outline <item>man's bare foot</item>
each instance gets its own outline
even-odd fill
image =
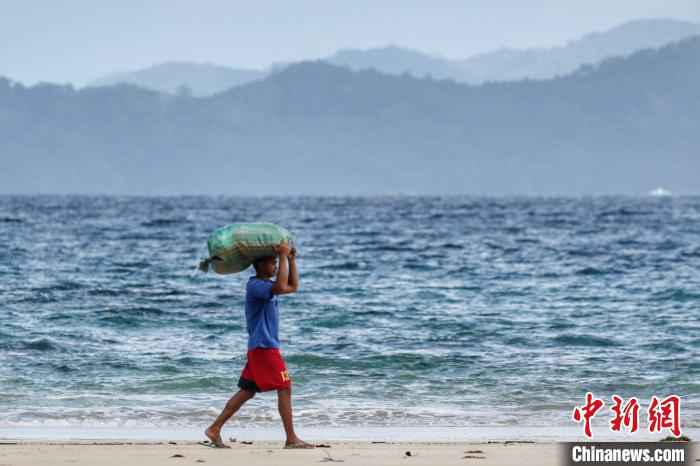
[[[212,428],[211,426],[206,429],[204,433],[211,442],[215,446],[219,448],[232,448],[229,446],[224,444],[218,429]]]
[[[301,448],[299,449],[315,448],[315,446],[306,442],[305,442],[298,438],[286,442],[284,448],[287,449],[292,449]]]

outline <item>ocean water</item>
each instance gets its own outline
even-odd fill
[[[213,420],[233,392],[245,360],[244,284],[251,271],[225,276],[199,272],[195,264],[206,255],[206,238],[213,229],[233,222],[268,221],[285,226],[298,236],[300,292],[280,297],[282,353],[291,372],[296,425],[307,429],[450,428],[581,430],[570,419],[572,408],[583,403],[587,390],[609,403],[611,394],[639,398],[643,411],[651,396],[681,395],[683,427],[700,428],[700,197],[481,198],[477,197],[234,197],[4,196],[0,197],[0,428],[5,433],[36,427],[57,431],[94,427],[130,431],[168,428],[198,431]],[[274,392],[253,398],[228,424],[232,429],[276,429],[279,423]]]

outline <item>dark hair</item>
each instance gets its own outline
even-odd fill
[[[256,270],[257,270],[259,264],[262,262],[271,258],[275,258],[275,256],[269,255],[267,256],[262,256],[257,258],[253,261],[253,265]]]

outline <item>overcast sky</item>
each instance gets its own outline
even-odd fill
[[[588,32],[604,30],[629,20],[644,18],[672,18],[700,21],[700,0],[543,0],[539,1],[507,0],[403,0],[391,1],[369,0],[336,1],[328,0],[264,1],[205,0],[193,1],[163,0],[129,0],[107,1],[83,0],[0,0],[0,74],[29,84],[39,81],[68,82],[81,85],[104,74],[144,67],[159,62],[176,60],[215,63],[237,67],[262,68],[273,62],[324,57],[341,48],[366,48],[391,44],[404,46],[453,58],[462,58],[503,46],[520,48],[559,45]]]

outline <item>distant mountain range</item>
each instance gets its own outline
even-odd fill
[[[328,58],[327,62],[357,70],[372,68],[388,74],[399,74],[406,73],[418,77],[431,76],[436,79],[450,79],[460,82],[475,84],[491,81],[499,82],[527,79],[546,79],[571,73],[582,65],[594,65],[610,57],[627,55],[638,50],[662,46],[700,33],[700,24],[684,21],[665,19],[648,19],[629,22],[604,32],[588,34],[563,46],[550,48],[518,49],[505,48],[461,60],[450,60],[431,56],[421,52],[394,47],[366,50],[343,50]]]
[[[444,194],[640,194],[661,186],[676,194],[698,192],[700,131],[700,37],[583,67],[568,76],[548,80],[494,83],[477,86],[366,71],[356,72],[320,61],[295,64],[265,78],[206,98],[167,95],[127,85],[77,90],[71,87],[43,84],[28,88],[0,78],[0,190],[5,193],[238,194],[384,194],[401,193]]]
[[[567,74],[584,65],[594,65],[609,57],[624,56],[642,49],[653,48],[669,44],[700,33],[700,24],[690,22],[666,19],[649,19],[629,22],[604,32],[588,34],[561,47],[520,50],[506,48],[469,58],[458,62],[463,74],[461,81],[476,83],[491,81],[507,81],[527,78],[534,79],[544,79]]]
[[[606,58],[626,55],[642,49],[662,46],[700,33],[700,24],[668,19],[647,19],[629,22],[604,32],[590,34],[559,47],[528,49],[501,49],[461,60],[451,60],[404,48],[393,46],[364,50],[352,49],[340,50],[323,61],[355,70],[374,69],[383,73],[395,75],[408,74],[415,77],[431,76],[435,79],[449,79],[464,83],[477,84],[490,81],[512,81],[524,79],[545,79],[570,73],[582,65],[599,63]],[[234,69],[223,66],[191,63],[165,63],[132,72],[118,73],[93,81],[89,86],[102,86],[125,83],[172,94],[180,92],[190,93],[195,96],[208,96],[236,86],[264,78],[269,74],[279,71],[290,64],[277,64],[265,70]]]
[[[100,78],[90,83],[89,86],[96,87],[107,86],[124,83],[137,85],[144,88],[172,94],[186,93],[196,96],[204,96],[211,95],[242,84],[263,78],[267,75],[265,71],[238,69],[217,65],[183,62],[167,62],[136,71],[117,73]]]

